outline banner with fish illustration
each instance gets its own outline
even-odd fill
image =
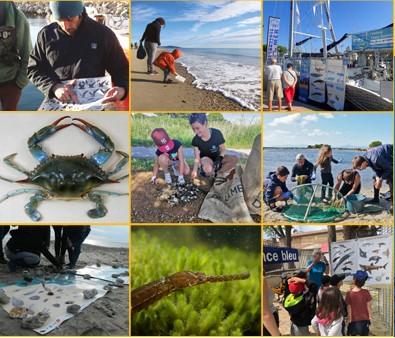
[[[111,87],[111,76],[103,76],[105,77],[86,78],[76,79],[76,83],[72,89],[75,93],[78,99],[79,103],[70,102],[64,103],[55,98],[47,99],[43,101],[38,110],[51,111],[76,111],[95,110],[99,111],[104,110],[104,106],[101,101]],[[63,85],[68,83],[71,81],[62,81]]]
[[[346,274],[345,282],[351,282],[353,278],[351,274],[359,270],[367,271],[369,278],[364,285],[371,286],[385,285],[392,286],[392,269],[393,265],[392,254],[392,236],[376,236],[332,243],[331,244],[330,258],[332,274]]]
[[[322,59],[316,59],[312,58],[310,63],[309,86],[309,99],[319,103],[325,103],[325,92],[326,72],[327,68],[326,61]]]
[[[33,330],[40,334],[46,334],[59,326],[63,322],[80,312],[92,303],[106,294],[107,290],[103,289],[109,282],[96,279],[85,279],[72,273],[53,274],[52,279],[48,280],[34,276],[32,283],[24,280],[18,280],[11,283],[3,284],[0,283],[0,293],[5,293],[10,299],[9,304],[2,304],[3,309],[8,312],[11,318],[29,318],[40,313],[48,316],[48,320],[44,318],[42,326]],[[122,273],[127,269],[123,268],[115,269],[109,266],[95,267],[91,266],[83,269],[77,270],[77,274],[85,274],[90,271],[92,276],[99,275],[110,281],[117,281],[112,275]],[[93,297],[88,299],[84,295],[84,291],[95,289],[98,291],[92,293]],[[77,305],[77,310],[73,313],[67,312],[67,308],[71,305]],[[129,277],[122,277],[123,280],[127,281]]]
[[[300,74],[299,85],[299,101],[306,103],[308,102],[309,86],[310,63],[310,59],[306,58],[303,58],[301,62]]]
[[[346,73],[347,69],[342,60],[328,60],[327,69],[326,88],[327,86],[327,104],[337,110],[344,110],[345,97],[346,79]]]

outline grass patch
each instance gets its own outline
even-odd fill
[[[155,160],[156,159],[148,159],[132,158],[131,163],[131,167],[132,173],[152,171]],[[194,159],[187,158],[186,161],[192,170],[194,163]],[[247,160],[247,158],[239,158],[239,164],[246,164]]]
[[[151,138],[151,132],[156,128],[164,128],[171,138],[179,140],[185,147],[190,147],[194,134],[190,126],[187,118],[173,118],[169,115],[165,114],[160,114],[156,116],[151,116],[140,114],[133,114],[132,121],[132,146],[143,146],[152,147],[154,144]],[[242,120],[236,124],[225,120],[221,121],[209,121],[209,126],[220,130],[224,136],[227,148],[238,149],[251,149],[255,136],[260,133],[260,122],[258,119],[255,124],[247,124]],[[186,116],[189,114],[176,114]]]
[[[247,253],[241,250],[225,246],[221,247],[210,248],[202,243],[198,246],[178,247],[167,238],[168,228],[164,227],[164,233],[150,234],[141,229],[133,229],[132,236],[131,269],[132,283],[131,290],[153,281],[180,271],[204,272],[208,275],[217,275],[239,273],[247,271],[251,272],[250,278],[246,280],[221,283],[205,284],[176,291],[154,303],[144,310],[134,315],[132,319],[132,327],[131,331],[133,335],[149,335],[206,336],[210,335],[221,336],[260,335],[261,325],[261,312],[260,253]],[[175,227],[169,227],[174,229],[171,234],[174,238],[182,233]]]

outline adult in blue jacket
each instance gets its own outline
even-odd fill
[[[114,32],[109,28],[88,17],[81,1],[51,1],[50,6],[55,22],[45,27],[39,32],[35,46],[30,56],[27,70],[30,81],[48,98],[55,97],[63,102],[73,101],[78,103],[78,99],[72,89],[75,84],[75,79],[82,78],[103,77],[106,71],[110,74],[114,85],[106,94],[102,103],[112,102],[125,99],[128,93],[128,84],[129,64],[124,52]],[[61,82],[70,80],[66,85]]]
[[[374,198],[368,201],[368,203],[379,203],[379,192],[383,182],[385,179],[390,189],[391,203],[393,200],[393,145],[389,144],[385,144],[374,148],[368,149],[364,155],[354,157],[352,164],[354,169],[360,170],[364,170],[368,167],[372,168],[375,174],[373,177],[374,181]]]

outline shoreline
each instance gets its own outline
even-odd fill
[[[132,74],[131,83],[132,111],[178,111],[182,110],[187,111],[197,111],[201,110],[210,111],[251,111],[243,107],[240,104],[218,92],[210,91],[196,88],[192,83],[195,81],[195,77],[188,73],[187,68],[179,63],[174,64],[178,73],[187,79],[182,83],[175,80],[173,75],[169,78],[173,79],[173,84],[166,84],[162,82],[163,78],[163,71],[155,67],[159,74],[154,76],[146,74],[146,59],[142,60],[138,60],[136,54],[137,50],[132,48],[131,55]],[[159,48],[156,55],[158,55],[164,50]]]
[[[45,335],[52,336],[128,336],[129,310],[129,299],[128,285],[122,288],[114,288],[112,292],[107,292],[103,297],[98,299],[82,311],[73,317],[65,321],[58,327],[51,331]],[[77,263],[78,268],[95,264],[99,261],[103,265],[118,265],[122,267],[128,268],[129,264],[129,248],[110,248],[97,246],[95,245],[83,244],[80,257]],[[18,319],[11,319],[6,311],[2,309],[0,304],[0,335],[5,336],[41,336],[33,330],[21,328],[21,321]],[[34,269],[19,269],[15,272],[9,272],[6,265],[0,264],[0,283],[5,283],[23,279],[23,270],[29,270],[30,275],[34,276]],[[46,266],[51,265],[42,255],[39,269],[44,271]],[[50,252],[53,252],[53,242],[51,242]],[[65,261],[68,262],[67,256]]]

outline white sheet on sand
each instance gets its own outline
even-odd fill
[[[0,284],[0,292],[5,292],[12,300],[2,307],[9,313],[13,307],[26,307],[29,311],[28,317],[32,316],[40,312],[45,312],[50,314],[50,318],[46,321],[42,327],[33,330],[40,334],[45,334],[51,331],[57,327],[64,321],[73,317],[74,315],[66,312],[67,307],[72,304],[77,304],[81,306],[79,312],[83,311],[87,306],[105,295],[107,291],[102,288],[109,283],[107,282],[95,279],[84,279],[83,277],[70,274],[54,274],[52,279],[47,281],[43,284],[43,280],[39,278],[35,277],[32,283],[28,283],[23,280],[14,281],[11,285]],[[112,277],[112,274],[119,274],[128,270],[124,268],[113,268],[109,266],[104,266],[98,267],[94,266],[90,266],[85,268],[77,270],[77,274],[89,274],[93,277],[97,277],[114,281],[115,283],[116,278]],[[98,292],[94,298],[90,299],[84,299],[83,291],[87,290],[96,288]],[[127,285],[129,277],[121,277]],[[51,291],[54,295],[47,295]]]
[[[107,92],[111,87],[111,76],[106,76],[102,77],[77,79],[75,85],[72,89],[75,93],[80,103],[63,103],[55,98],[45,99],[37,110],[52,111],[74,111],[97,110],[103,110],[104,106],[101,102]],[[64,84],[70,83],[70,81],[61,81]]]

